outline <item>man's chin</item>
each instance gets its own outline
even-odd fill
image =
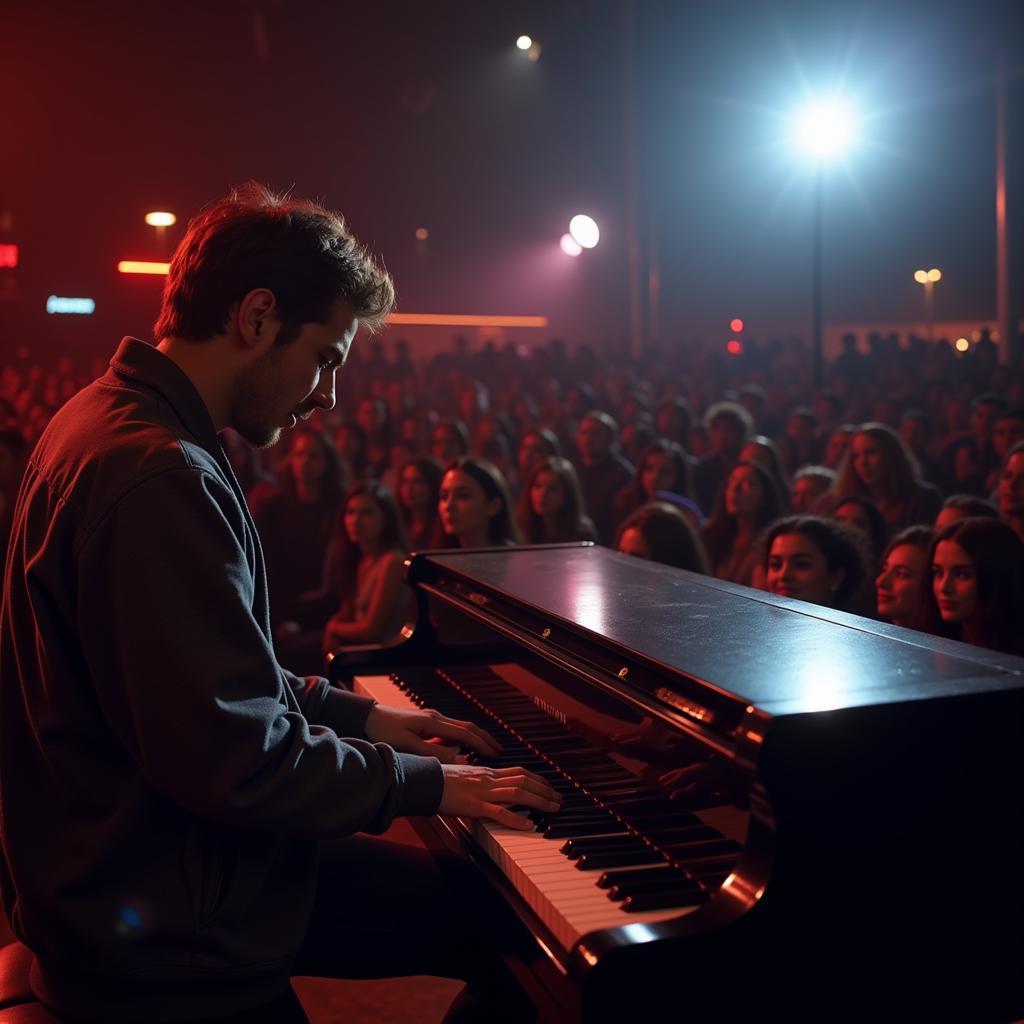
[[[253,447],[260,449],[272,448],[280,439],[283,427],[236,427],[237,432]]]

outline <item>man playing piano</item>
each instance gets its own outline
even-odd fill
[[[373,331],[393,305],[393,285],[330,211],[249,185],[194,218],[171,264],[153,345],[124,339],[104,376],[68,402],[45,431],[30,461],[15,515],[0,622],[0,835],[0,883],[12,927],[35,956],[30,979],[37,997],[59,1015],[87,1021],[283,1020],[296,1009],[287,981],[295,972],[347,976],[442,972],[485,984],[509,1014],[517,1004],[481,950],[496,947],[472,916],[481,901],[443,876],[427,855],[354,833],[380,833],[399,815],[489,816],[515,828],[531,827],[510,805],[552,811],[559,799],[542,779],[520,768],[494,770],[455,761],[460,747],[492,755],[498,747],[481,728],[428,711],[398,711],[332,688],[321,677],[298,678],[278,665],[271,642],[266,578],[257,534],[217,434],[231,426],[254,446],[272,445],[284,429],[334,404],[334,381],[360,324]],[[476,1004],[482,1017],[501,1020],[499,1007]]]

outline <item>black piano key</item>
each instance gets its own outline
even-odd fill
[[[724,853],[741,852],[742,847],[733,840],[722,839],[681,845],[667,845],[662,848],[674,863],[686,863],[687,861],[712,857],[719,857]]]
[[[611,900],[622,900],[635,895],[662,894],[668,892],[692,892],[696,894],[700,894],[705,892],[702,886],[695,881],[683,878],[667,879],[625,879],[609,889],[607,894]]]
[[[593,853],[635,850],[640,853],[652,848],[636,835],[627,832],[622,834],[591,837],[577,837],[566,841],[559,850],[570,859],[574,860],[587,853]]]
[[[701,891],[694,892],[687,889],[683,889],[654,893],[635,894],[629,897],[620,905],[621,909],[627,912],[640,912],[677,907],[696,906],[706,901],[707,895]]]
[[[596,884],[599,888],[607,889],[619,884],[623,878],[660,878],[670,883],[673,879],[685,880],[689,877],[681,870],[673,867],[666,862],[654,866],[631,869],[619,869],[605,872],[597,879]]]
[[[640,866],[659,862],[664,859],[660,853],[645,846],[645,850],[639,851],[606,852],[585,854],[575,861],[577,869],[586,871],[597,870],[610,867],[620,867],[633,864]]]
[[[556,841],[577,838],[592,837],[615,832],[618,822],[608,823],[604,822],[588,824],[561,824],[556,821],[546,826],[542,834],[545,839]]]

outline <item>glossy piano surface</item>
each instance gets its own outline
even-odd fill
[[[1024,1011],[1022,849],[1024,714],[1023,661],[584,546],[574,546],[428,553],[412,557],[408,572],[419,598],[419,618],[402,643],[375,653],[355,672],[388,673],[380,693],[463,712],[467,698],[519,756],[544,758],[577,796],[576,819],[540,822],[534,836],[509,836],[481,823],[449,823],[441,832],[478,862],[536,941],[538,992],[563,994],[549,1020],[586,1022],[648,1017],[673,1002],[679,1020],[854,1020],[1005,1021]],[[588,851],[593,846],[637,897],[642,914],[609,903],[541,835],[550,825]],[[668,867],[677,885],[648,894],[648,874]],[[624,805],[602,795],[602,785],[623,786],[620,769],[630,773]],[[575,762],[579,740],[599,769],[595,777]]]

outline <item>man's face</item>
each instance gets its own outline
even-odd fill
[[[588,464],[601,462],[606,458],[610,450],[613,438],[606,426],[598,420],[591,418],[585,418],[578,428],[576,441],[581,456],[584,462]]]
[[[318,408],[330,411],[335,404],[334,384],[335,372],[345,361],[358,326],[350,305],[339,300],[326,324],[302,324],[297,337],[284,346],[274,343],[281,329],[281,320],[268,316],[264,322],[269,342],[255,359],[239,373],[229,409],[229,422],[251,445],[268,448],[277,442],[283,429],[295,426],[297,421],[307,419]]]

